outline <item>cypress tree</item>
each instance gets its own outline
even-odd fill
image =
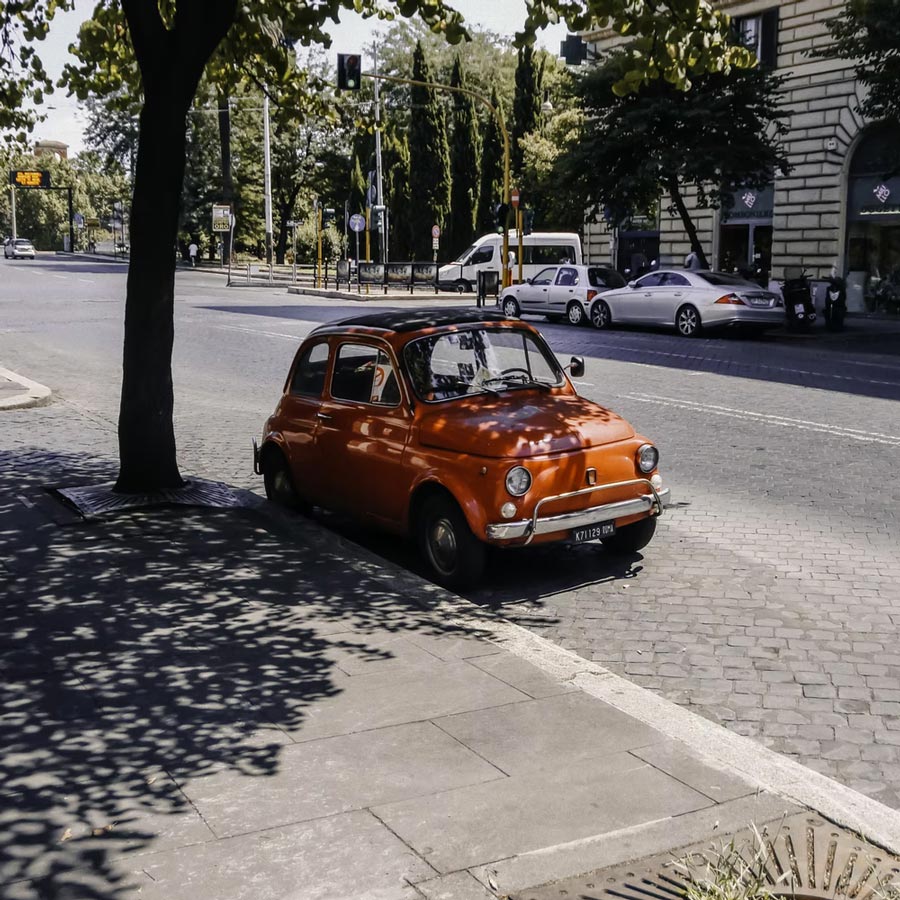
[[[476,232],[480,235],[498,230],[494,218],[494,205],[502,200],[503,176],[503,140],[500,126],[495,116],[489,115],[484,125],[484,135],[481,158],[481,172]],[[503,115],[496,87],[491,93],[491,103],[501,116]]]
[[[382,161],[384,172],[384,186],[389,214],[390,244],[390,255],[392,260],[405,260],[411,257],[409,226],[410,193],[409,176],[410,159],[409,148],[405,134],[393,130],[386,133],[382,150]]]
[[[409,136],[410,162],[410,188],[411,200],[406,217],[409,223],[412,253],[415,259],[427,260],[432,258],[431,228],[435,223],[443,230],[449,218],[450,202],[450,174],[449,151],[444,110],[433,89],[412,85]],[[417,42],[413,59],[413,79],[426,82],[434,81],[421,42]]]
[[[447,239],[444,244],[454,258],[472,243],[475,233],[480,185],[481,145],[473,99],[469,95],[454,93],[453,126],[451,150],[451,207]],[[458,54],[455,60],[451,81],[453,87],[466,87],[461,60]]]
[[[543,76],[543,61],[536,63],[533,48],[528,46],[519,49],[517,66],[515,74],[515,90],[513,112],[512,149],[512,167],[518,180],[521,176],[523,159],[523,152],[520,141],[537,128],[540,119],[541,99]]]

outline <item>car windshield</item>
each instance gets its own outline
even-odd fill
[[[31,245],[31,241],[26,239],[18,239],[14,242],[18,245],[23,246],[21,245],[26,245],[30,246]]]
[[[459,264],[464,263],[472,252],[476,249],[475,245],[471,245],[456,259],[452,262]]]
[[[544,342],[530,333],[518,329],[478,327],[433,335],[410,342],[404,349],[404,361],[414,389],[419,398],[429,402],[449,400],[470,394],[489,393],[534,386],[546,388],[563,385],[564,377],[558,362]]]
[[[719,272],[705,272],[701,273],[693,273],[698,277],[713,285],[720,286],[734,286],[758,288],[759,285],[737,276]]]

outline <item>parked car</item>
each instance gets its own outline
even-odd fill
[[[542,314],[552,321],[561,321],[565,318],[570,324],[579,325],[587,323],[596,296],[612,289],[625,287],[626,281],[616,270],[601,266],[559,265],[544,268],[533,277],[520,284],[513,285],[503,290],[497,302],[508,317],[513,318],[525,313]]]
[[[443,309],[373,313],[318,327],[301,343],[288,374],[280,401],[264,427],[260,445],[254,439],[254,471],[263,475],[267,497],[288,506],[312,504],[344,512],[389,531],[414,537],[437,581],[455,587],[475,583],[483,570],[487,546],[514,547],[547,542],[581,542],[599,539],[612,551],[634,552],[650,542],[668,494],[657,469],[658,449],[613,412],[580,396],[537,329],[490,309]],[[573,356],[568,367],[575,378],[584,373],[584,360]]]
[[[592,323],[599,328],[606,328],[616,324],[631,324],[674,327],[684,337],[698,336],[703,329],[734,327],[763,331],[785,325],[785,311],[781,296],[739,276],[713,271],[656,270],[628,283],[625,287],[605,293],[592,304],[590,315]]]
[[[13,239],[9,238],[4,245],[4,255],[6,259],[26,258],[35,259],[35,250],[31,240],[20,238]]]

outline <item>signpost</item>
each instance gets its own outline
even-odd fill
[[[360,232],[364,231],[366,227],[366,218],[362,214],[356,213],[349,217],[349,227],[355,234],[355,243],[357,266],[360,262],[359,241],[359,236]]]
[[[437,263],[437,252],[439,249],[439,242],[441,231],[440,226],[436,224],[431,228],[432,240],[432,245],[434,253],[433,256],[433,261]]]
[[[13,240],[17,237],[16,226],[15,195],[16,188],[29,189],[63,190],[68,192],[68,214],[69,226],[68,251],[74,252],[75,248],[73,197],[73,187],[52,187],[50,172],[45,170],[27,170],[9,170],[9,179],[11,198],[11,227]]]
[[[518,189],[512,188],[510,195],[510,201],[514,211],[518,251],[518,282],[521,283],[523,279],[523,240],[522,217],[520,207],[520,193]]]

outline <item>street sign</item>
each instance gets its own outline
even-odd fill
[[[100,228],[100,221],[99,217],[85,217],[84,223],[87,228]]]
[[[441,233],[440,227],[436,224],[432,226],[431,232],[432,238],[436,240],[440,237]]]
[[[438,250],[439,248],[439,238],[435,237],[436,238],[433,238],[432,244],[433,250]]]
[[[364,231],[366,226],[366,220],[364,216],[358,213],[352,214],[349,219],[349,228],[353,231],[357,233]]]
[[[520,195],[518,189],[512,189],[510,196],[510,200],[511,204],[514,208],[518,208],[520,199]]]
[[[14,170],[9,172],[9,180],[10,184],[23,188],[50,188],[51,184],[50,171],[28,170]]]
[[[231,209],[229,205],[221,204],[214,204],[212,208],[212,232],[229,232],[231,229]]]

